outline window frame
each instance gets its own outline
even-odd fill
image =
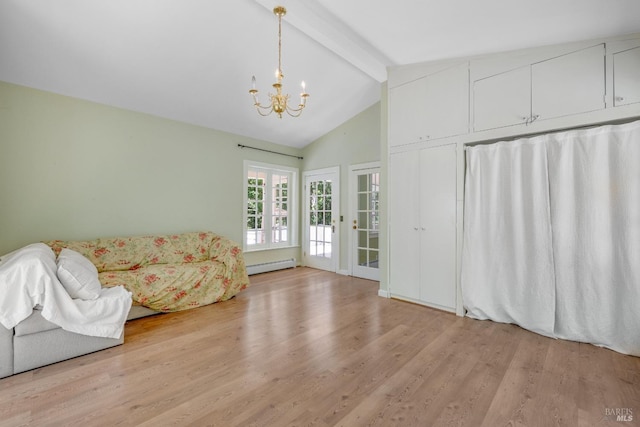
[[[299,172],[297,168],[280,165],[244,160],[243,177],[243,250],[247,252],[293,247],[298,247],[298,223],[299,219],[298,198],[298,176]],[[249,201],[248,195],[249,187],[249,171],[260,172],[266,174],[266,181],[263,194],[262,228],[265,239],[265,243],[248,244],[248,234],[251,229],[247,225],[250,216],[248,211]],[[267,209],[267,206],[272,206],[274,202],[273,197],[273,177],[279,175],[288,175],[287,198],[287,241],[273,242],[272,218],[274,214],[272,209]]]

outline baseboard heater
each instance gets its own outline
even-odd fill
[[[267,272],[290,268],[296,267],[296,261],[294,257],[290,259],[282,260],[251,265],[247,266],[248,275],[252,275]]]

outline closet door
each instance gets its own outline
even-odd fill
[[[389,288],[391,296],[450,311],[455,311],[456,297],[456,153],[455,145],[443,146],[394,154],[390,155],[390,281]]]
[[[389,90],[389,146],[396,146],[417,142],[427,139],[427,134],[424,116],[424,100],[426,99],[427,83],[427,78],[421,78]]]
[[[426,141],[468,133],[468,109],[469,103],[468,94],[469,90],[468,61],[441,71],[404,84],[389,90],[389,146],[397,146]]]
[[[428,305],[449,310],[455,310],[456,302],[456,151],[455,144],[422,150],[420,154],[420,214],[421,218],[420,235],[421,259],[420,300]]]
[[[425,100],[423,108],[424,115],[422,119],[425,123],[426,139],[435,139],[468,133],[469,113],[469,89],[468,62],[461,64],[426,77],[427,85],[425,91]]]
[[[614,106],[621,106],[640,102],[640,46],[639,47],[616,53],[613,56],[614,93]]]
[[[534,64],[531,68],[532,81],[531,94],[531,113],[533,118],[541,120],[602,109],[605,107],[605,55],[604,44],[595,46]]]
[[[419,157],[416,152],[406,152],[390,155],[389,195],[390,201],[390,227],[389,231],[390,247],[390,284],[389,289],[392,296],[418,301],[420,296],[419,284],[420,280],[420,241],[419,194],[420,190]]]
[[[475,81],[473,89],[474,103],[474,130],[478,131],[515,125],[523,124],[529,119],[531,110],[531,76],[530,65]]]

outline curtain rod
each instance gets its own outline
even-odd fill
[[[633,116],[635,117],[616,119],[607,121],[599,122],[571,127],[560,128],[549,130],[544,130],[527,134],[513,135],[506,138],[501,138],[472,142],[468,143],[464,143],[464,150],[466,151],[468,147],[471,147],[479,145],[488,145],[500,142],[510,142],[525,138],[532,138],[538,136],[558,133],[575,130],[580,130],[594,128],[602,126],[625,124],[638,120],[639,117]]]
[[[298,156],[285,153],[282,153],[265,149],[255,147],[247,146],[242,144],[238,144],[238,147],[243,148],[247,148],[259,151],[266,152],[279,155],[291,157],[301,160],[303,160],[303,156]]]

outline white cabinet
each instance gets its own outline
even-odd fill
[[[409,65],[390,69],[388,85],[388,189],[389,251],[388,290],[391,296],[448,310],[456,309],[456,243],[462,241],[462,217],[456,222],[456,205],[462,213],[463,200],[456,200],[456,178],[460,179],[459,194],[463,193],[464,167],[463,156],[459,156],[459,175],[456,175],[456,154],[452,142],[461,145],[476,142],[638,117],[640,106],[640,33],[606,39],[528,49],[457,60]]]
[[[483,130],[521,124],[528,120],[531,114],[531,91],[530,84],[531,76],[530,67],[527,66],[476,81],[474,85],[474,130]]]
[[[390,278],[389,289],[392,296],[455,312],[456,304],[456,152],[455,144],[437,147],[392,154],[390,160]]]
[[[474,81],[473,87],[473,98],[474,130],[479,131],[515,125],[526,125],[536,121],[593,111],[605,108],[605,56],[604,43],[594,46]]]
[[[390,246],[390,292],[394,295],[418,301],[420,297],[419,285],[421,260],[420,245],[420,235],[418,231],[420,226],[420,156],[414,151],[390,155],[389,191],[390,209],[389,213],[391,226],[389,234]]]
[[[640,102],[640,46],[613,54],[613,64],[614,106],[621,106]]]
[[[537,117],[541,120],[597,110],[605,108],[605,54],[604,43],[596,46],[534,64],[531,68],[532,117]]]
[[[468,68],[468,62],[460,64],[390,89],[389,94],[389,142],[390,146],[397,146],[468,133],[468,93],[469,89]]]

